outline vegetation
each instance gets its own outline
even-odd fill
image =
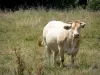
[[[89,0],[88,7],[88,9],[98,11],[96,10],[100,10],[100,0]]]
[[[4,12],[0,11],[0,75],[100,75],[100,13],[99,11],[95,12],[91,12],[84,10],[79,10],[77,9],[73,11],[65,11],[67,10],[60,11],[51,9],[47,12],[43,9],[33,10],[35,9],[25,10],[20,9],[19,11],[11,12]],[[74,20],[79,20],[83,21],[87,23],[87,26],[81,31],[82,37],[79,53],[77,54],[75,62],[76,65],[80,67],[77,68],[73,68],[67,67],[62,68],[50,66],[46,62],[45,56],[44,53],[44,47],[38,47],[37,42],[37,41],[39,38],[41,39],[43,27],[51,20],[60,20],[64,22],[66,22]],[[66,53],[65,55],[65,61],[64,63],[68,65],[70,64],[70,55],[69,57]]]
[[[85,9],[95,11],[100,10],[100,0],[31,0],[33,1],[26,0],[16,1],[12,1],[12,4],[9,0],[8,2],[6,1],[2,0],[4,1],[1,0],[0,4],[0,8],[3,10],[6,10],[4,9],[9,10],[15,11],[20,9],[18,8],[26,9],[33,8],[38,9],[38,7],[42,7],[46,9],[47,11],[52,8],[53,9],[57,9],[61,10],[65,9],[69,10],[73,9],[73,10],[77,8]],[[8,3],[6,5],[5,1],[6,2]]]

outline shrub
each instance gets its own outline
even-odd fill
[[[95,11],[100,10],[100,0],[89,0],[88,7],[89,10],[94,10]]]

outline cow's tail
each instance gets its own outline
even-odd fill
[[[44,46],[43,41],[44,40],[38,40],[38,46],[43,47]]]

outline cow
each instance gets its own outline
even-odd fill
[[[44,27],[43,32],[43,39],[42,43],[44,44],[45,48],[45,49],[49,63],[50,63],[51,52],[52,54],[53,52],[53,56],[54,64],[55,66],[57,62],[56,58],[59,53],[60,56],[60,67],[63,67],[64,66],[63,61],[64,63],[64,53],[68,53],[66,54],[71,55],[71,65],[74,66],[74,63],[75,57],[79,50],[80,40],[80,31],[82,27],[83,29],[86,24],[87,23],[83,22],[77,20],[75,21],[74,21],[66,23],[59,21],[51,21]]]

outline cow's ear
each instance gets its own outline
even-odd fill
[[[64,29],[68,29],[67,30],[71,29],[71,26],[64,26]]]
[[[84,28],[86,24],[85,22],[80,22],[81,27]]]

